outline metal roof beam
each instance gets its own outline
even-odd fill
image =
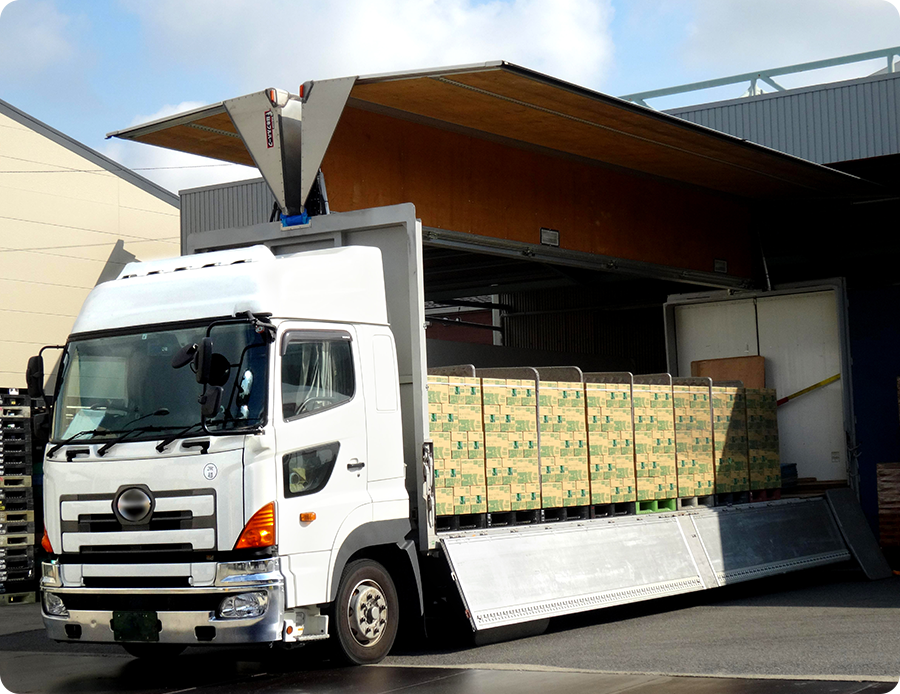
[[[890,48],[782,67],[744,73],[727,77],[690,83],[682,85],[624,95],[619,98],[647,106],[646,99],[704,90],[716,87],[747,82],[751,82],[751,94],[758,79],[769,84],[778,91],[785,91],[771,79],[775,76],[786,75],[882,58],[886,59],[888,73],[894,72],[894,56],[900,56],[900,46]]]

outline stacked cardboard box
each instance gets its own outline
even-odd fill
[[[631,384],[611,382],[603,383],[588,382],[586,386],[587,422],[589,449],[589,463],[591,490],[591,504],[629,502],[637,500],[636,491]]]
[[[714,469],[712,435],[712,416],[709,386],[676,383],[673,387],[674,419],[676,446],[677,480],[677,496],[681,498],[710,495],[714,493]]]
[[[750,490],[774,489],[781,487],[781,477],[776,405],[777,399],[775,389],[752,389],[746,388],[745,393],[747,420],[747,431]]]
[[[501,379],[483,378],[482,382],[484,439],[486,454],[487,511],[494,512],[541,509],[541,495],[537,417],[537,393],[536,382],[531,380]]]
[[[665,384],[654,382],[655,378],[643,379],[636,377],[633,389],[635,459],[637,490],[637,500],[670,499],[677,497],[677,484],[674,417],[671,383]]]
[[[585,405],[584,385],[580,382],[563,382],[541,381],[538,390],[539,400],[538,413],[540,437],[540,463],[542,504],[543,508],[549,508],[591,505],[591,497]]]
[[[713,416],[713,440],[715,460],[715,493],[729,493],[749,491],[749,481],[745,395],[744,388],[733,386],[714,386],[712,388]]]
[[[479,379],[428,375],[430,433],[434,446],[434,464],[436,516],[482,513],[487,512],[487,500],[485,470],[485,443],[482,425],[482,397]]]

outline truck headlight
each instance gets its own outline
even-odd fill
[[[68,617],[69,615],[68,611],[59,595],[53,593],[45,592],[44,591],[42,600],[45,613],[52,616],[61,617]]]
[[[258,617],[264,614],[267,608],[268,597],[265,592],[252,592],[233,595],[224,598],[220,604],[217,613],[218,617],[224,619],[237,619]]]
[[[258,582],[259,581],[270,581],[274,579],[277,565],[277,560],[273,558],[266,559],[221,563],[217,567],[216,585],[223,585]]]

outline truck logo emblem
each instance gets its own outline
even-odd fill
[[[265,116],[266,138],[266,145],[268,149],[274,147],[274,115],[272,111],[266,111]]]
[[[208,480],[212,480],[216,477],[217,473],[217,468],[215,464],[209,462],[203,469],[203,473],[204,477]]]
[[[115,500],[114,509],[116,513],[121,519],[131,523],[137,523],[148,519],[152,510],[153,502],[148,492],[140,488],[133,487],[124,490]]]

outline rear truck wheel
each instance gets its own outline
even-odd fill
[[[333,628],[342,659],[352,664],[359,665],[377,663],[388,654],[396,638],[399,620],[399,601],[394,583],[387,571],[377,562],[365,559],[352,562],[346,566],[342,575],[334,608]]]
[[[157,660],[166,659],[178,656],[186,649],[185,645],[177,644],[143,643],[122,643],[124,650],[134,657],[146,660]]]

